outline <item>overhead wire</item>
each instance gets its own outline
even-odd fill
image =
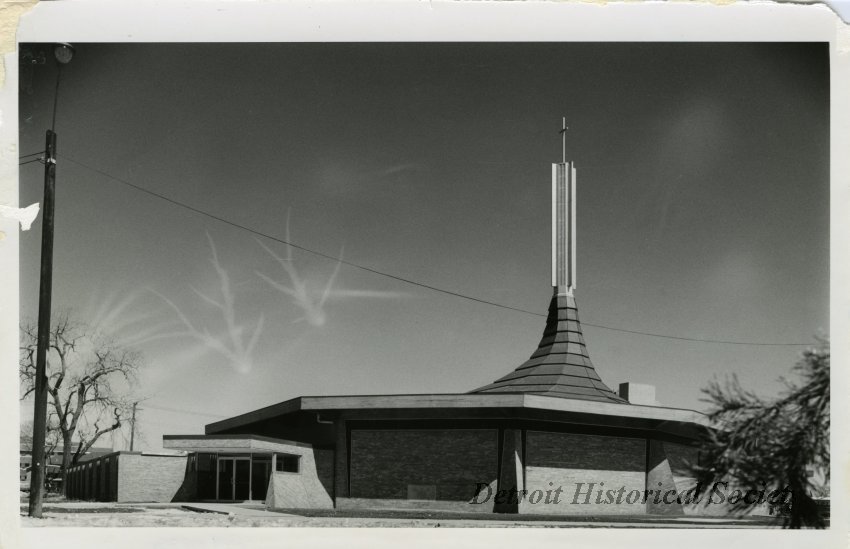
[[[178,413],[195,415],[208,417],[225,418],[230,417],[219,414],[214,414],[195,411],[151,404],[149,402],[145,404],[145,408]]]
[[[257,230],[161,194],[115,176],[97,168],[64,155],[59,155],[62,159],[99,174],[104,177],[182,208],[233,227],[287,246],[367,272],[447,295],[503,309],[545,318],[547,315],[483,299],[434,286],[382,271],[333,256]],[[814,343],[768,342],[736,341],[688,337],[625,329],[587,322],[582,322],[583,325],[606,330],[645,336],[684,341],[717,344],[753,346],[792,347],[815,345]]]

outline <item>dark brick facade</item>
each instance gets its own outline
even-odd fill
[[[350,434],[350,497],[377,499],[432,499],[438,501],[469,501],[474,497],[476,485],[480,483],[492,484],[498,476],[498,431],[489,429],[460,429],[366,430],[353,429]]]

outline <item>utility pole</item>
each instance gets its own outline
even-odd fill
[[[54,217],[56,135],[52,130],[47,130],[46,139],[43,216],[42,227],[41,262],[39,298],[38,333],[34,397],[35,401],[33,425],[32,458],[30,493],[28,515],[38,518],[42,518],[42,509],[45,466],[45,449],[47,397],[46,355],[49,347],[51,314]]]
[[[68,44],[57,44],[54,48],[54,56],[58,62],[57,77],[51,129],[46,132],[44,191],[39,298],[38,331],[35,380],[31,477],[28,516],[42,518],[43,495],[45,471],[45,451],[47,400],[47,385],[46,362],[50,339],[53,257],[56,163],[56,133],[54,132],[58,94],[62,66],[70,61],[75,50]]]
[[[129,451],[134,451],[134,442],[136,419],[136,414],[138,402],[134,402],[132,406],[131,427],[131,434]]]

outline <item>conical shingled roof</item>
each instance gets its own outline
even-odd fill
[[[554,294],[550,303],[545,330],[537,349],[528,360],[511,373],[490,384],[471,391],[473,393],[528,393],[574,399],[610,402],[628,404],[601,381],[591,361],[584,341],[574,296]]]

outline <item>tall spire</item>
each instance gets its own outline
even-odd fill
[[[620,403],[627,403],[602,382],[591,361],[584,340],[574,296],[576,281],[576,173],[574,163],[566,161],[566,118],[562,122],[562,162],[552,164],[552,280],[553,292],[543,336],[536,350],[529,359],[509,374],[488,385],[475,389],[471,393],[527,393],[573,399]]]
[[[566,161],[566,118],[562,122],[562,128],[560,132],[562,136],[563,162],[552,164],[552,283],[557,295],[567,295],[572,296],[576,285],[576,172],[574,164]]]

